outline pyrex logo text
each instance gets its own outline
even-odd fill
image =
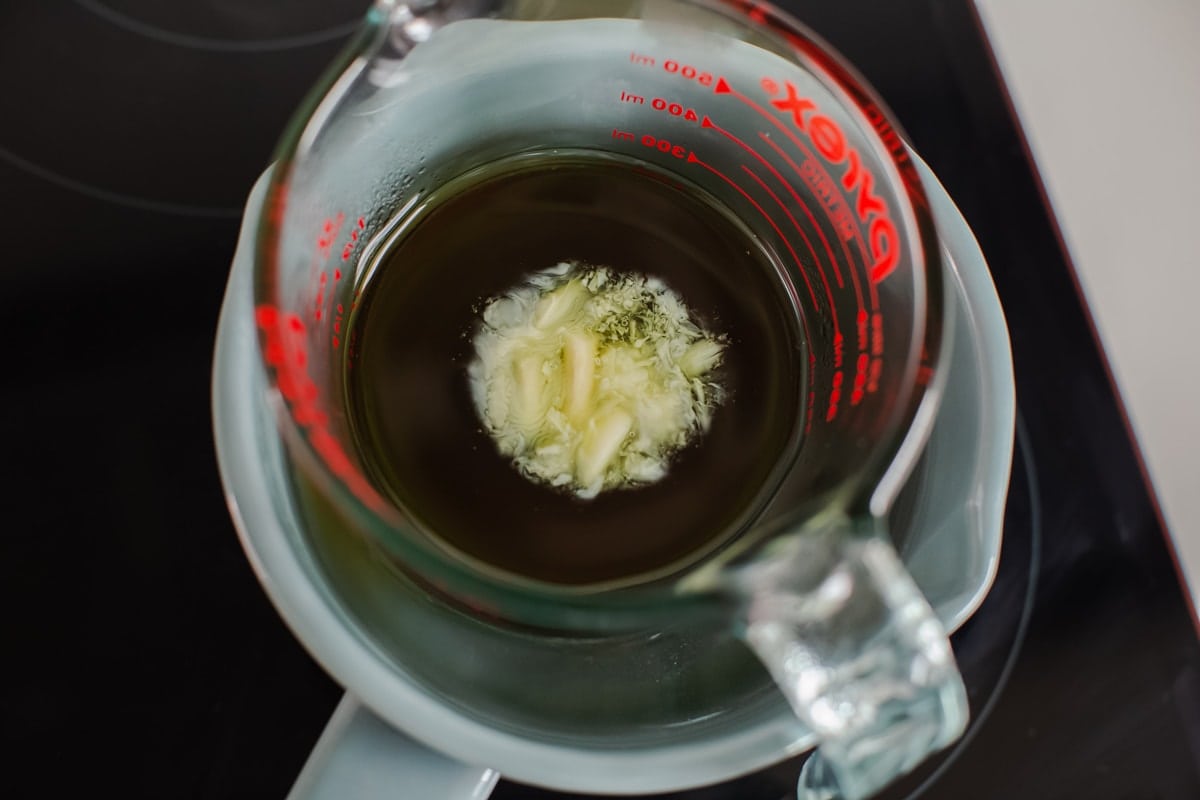
[[[778,110],[790,113],[795,127],[808,136],[819,153],[832,165],[845,168],[840,181],[847,193],[858,193],[854,204],[857,217],[866,230],[872,262],[868,270],[870,280],[878,284],[894,271],[899,261],[899,237],[895,223],[884,199],[875,191],[873,174],[863,165],[859,152],[848,142],[844,132],[835,120],[820,113],[817,104],[811,99],[800,95],[796,87],[788,80],[781,86],[770,78],[764,78],[761,85],[767,93],[774,96],[771,105]]]

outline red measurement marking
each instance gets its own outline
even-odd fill
[[[738,137],[712,122],[710,117],[706,115],[702,122],[702,127],[712,128],[738,145],[757,160],[788,190],[796,204],[803,209],[813,227],[817,232],[824,246],[829,262],[833,267],[839,288],[845,288],[832,249],[808,206],[799,196],[792,185],[759,153]],[[784,212],[806,245],[818,270],[826,291],[831,309],[835,307],[832,291],[826,274],[811,242],[797,221],[784,204],[764,183],[763,188],[768,192]],[[758,180],[757,176],[750,172],[751,176]],[[861,308],[861,296],[858,301]]]
[[[723,173],[697,157],[694,152],[689,152],[687,159],[688,163],[697,164],[723,180],[745,198],[763,217],[771,226],[788,248],[794,261],[800,266],[800,261],[787,238],[783,235],[777,224],[753,198],[739,185]],[[804,280],[810,294],[814,308],[819,308],[817,297],[805,270],[801,268],[799,271]],[[802,315],[802,321],[809,341],[814,340],[808,332],[808,315]],[[801,306],[795,294],[794,287],[789,280],[788,288],[797,307]]]
[[[869,371],[867,389],[868,393],[873,393],[877,391],[882,370],[883,363],[881,358],[876,357],[872,359]]]
[[[278,343],[272,342],[267,345],[264,351],[264,357],[268,364],[274,367],[282,365],[286,358],[286,353]]]
[[[696,67],[685,64],[681,64],[673,60],[669,59],[663,62],[663,70],[671,74],[677,74],[686,79],[690,80],[694,80],[701,85],[706,87],[712,85],[714,77],[711,73],[699,71]]]
[[[867,370],[869,366],[870,358],[865,352],[859,354],[856,364],[855,374],[851,399],[851,405],[856,406],[861,402],[864,396],[867,377]]]
[[[351,257],[360,237],[360,232],[365,229],[365,218],[359,217],[356,222],[355,227],[351,230],[348,241],[344,245],[341,254],[341,261],[348,261]]]
[[[828,194],[821,191],[823,186],[833,186],[833,180],[802,142],[785,131],[804,156],[804,164],[799,166],[765,133],[758,134],[787,164],[809,187],[837,225],[840,218],[850,216],[844,199],[832,189]],[[854,296],[859,308],[863,308],[863,287],[858,278],[858,270],[853,269],[854,262],[844,236],[841,238],[841,251],[850,267],[850,280],[854,285]],[[866,258],[866,243],[856,224],[850,222],[851,237],[856,240],[865,270]],[[880,303],[880,295],[874,283],[867,282],[871,308],[877,308]]]
[[[837,370],[834,374],[831,382],[832,386],[825,421],[830,422],[837,418],[839,409],[839,405],[841,397],[841,387],[844,381],[844,377],[841,370]]]
[[[854,76],[848,74],[844,67],[831,60],[829,54],[819,46],[792,30],[776,11],[765,5],[751,0],[725,0],[736,8],[788,40],[790,44],[813,61],[828,78],[840,84],[860,107],[884,144],[889,150],[912,199],[919,205],[927,207],[928,203],[917,171],[904,144],[875,102],[860,89]]]
[[[730,94],[770,123],[795,145],[811,158],[811,153],[801,140],[775,116],[749,97],[733,88],[724,77],[721,77],[714,88],[714,94]],[[760,137],[782,158],[799,177],[804,178],[802,171],[790,157],[765,133],[760,133]],[[851,269],[851,277],[854,285],[857,302],[861,309],[863,303],[862,293],[855,270]],[[853,265],[853,261],[843,240],[842,245],[847,264]],[[844,285],[835,259],[835,274],[839,287]],[[855,234],[859,235],[860,245],[865,261],[866,249],[855,226]],[[774,86],[774,82],[764,77],[763,87]],[[872,308],[877,304],[873,286],[872,288]],[[829,209],[832,216],[832,210],[827,203],[823,203]],[[833,178],[827,178],[831,183]],[[820,199],[820,194],[814,190]]]
[[[836,307],[831,288],[810,241],[800,228],[794,217],[786,207],[780,198],[768,187],[766,183],[747,166],[743,165],[742,168],[750,177],[754,179],[763,190],[767,192],[792,223],[793,226],[800,234],[812,255],[825,289],[830,311],[829,315],[833,323],[836,341],[840,342],[841,338],[840,327]],[[788,247],[801,271],[804,271],[803,264],[796,256],[789,243]],[[837,366],[841,365],[841,355],[839,351],[836,356]]]
[[[652,148],[679,159],[683,159],[687,154],[687,149],[682,145],[673,145],[669,140],[656,138],[655,136],[647,134],[642,137],[641,142],[644,146]]]
[[[845,202],[840,196],[832,193],[828,196],[821,191],[822,184],[833,186],[833,180],[817,162],[805,145],[791,133],[781,127],[783,131],[803,153],[806,159],[804,165],[800,166],[769,136],[764,132],[759,135],[810,188],[825,207],[836,224],[840,212],[849,215],[845,208]],[[843,237],[841,247],[846,259],[859,308],[863,309],[863,298],[862,289],[848,245]],[[856,225],[851,222],[850,229],[852,236],[856,238],[864,267],[867,256],[866,246]],[[874,286],[870,285],[870,300],[873,309],[878,303],[877,291]],[[810,171],[815,173],[810,177]]]
[[[728,83],[722,80],[722,85],[717,88],[722,92],[733,94],[738,100],[748,106],[779,130],[795,145],[805,153],[809,158],[814,158],[810,149],[789,129],[773,114],[769,112],[746,95],[733,89]],[[770,94],[778,93],[781,89],[776,82],[769,78],[764,78],[761,82],[762,88]],[[875,287],[873,281],[870,285],[872,298],[872,308],[877,306]],[[867,249],[859,234],[859,242],[865,258]],[[764,135],[763,138],[769,142],[782,155],[782,150]],[[799,170],[789,158],[788,163],[803,177]],[[797,99],[803,109],[803,103]]]
[[[700,159],[692,151],[688,156],[688,163],[698,164],[723,180],[743,196],[771,226],[788,249],[795,263],[800,267],[799,271],[804,280],[810,294],[814,309],[818,309],[820,305],[819,301],[801,261],[788,240],[770,215],[739,185],[723,173]],[[793,295],[793,300],[799,306],[798,298]],[[836,325],[836,315],[831,314],[834,318]]]
[[[336,335],[341,333],[341,325],[344,313],[344,308],[343,304],[339,303],[336,306],[336,313],[337,315],[333,323],[333,330]],[[334,349],[338,348],[340,344],[339,336],[335,335],[332,338],[332,342]]]
[[[322,235],[317,238],[317,254],[319,258],[326,259],[330,256],[333,244],[337,237],[345,218],[343,213],[339,212],[335,217],[326,219],[322,226]]]
[[[689,107],[685,107],[678,103],[674,102],[670,102],[662,98],[657,97],[652,99],[651,106],[654,110],[663,111],[675,117],[681,117],[685,120],[691,122],[699,121],[700,118],[695,110]]]
[[[263,305],[255,309],[255,320],[264,338],[264,354],[268,364],[274,370],[276,387],[288,406],[294,420],[304,431],[314,450],[330,470],[369,508],[381,512],[387,505],[353,463],[339,442],[328,432],[329,417],[320,407],[320,394],[316,384],[306,370],[309,361],[305,342],[306,330],[300,318],[293,314],[282,314],[273,306]]]

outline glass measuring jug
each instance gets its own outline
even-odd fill
[[[452,636],[442,620],[440,650],[380,640],[400,669],[463,703],[460,691],[433,675],[465,647],[480,648],[511,677],[530,727],[558,737],[554,718],[575,717],[571,692],[554,692],[541,711],[515,687],[524,664],[595,667],[574,687],[623,700],[595,727],[628,737],[625,723],[685,738],[711,714],[728,714],[748,679],[674,705],[660,701],[646,714],[646,697],[664,685],[666,652],[647,675],[634,675],[662,631],[684,625],[692,642],[739,637],[763,660],[797,715],[823,742],[801,778],[808,796],[864,797],[954,738],[965,723],[965,700],[944,633],[883,536],[881,520],[913,462],[934,415],[945,318],[937,242],[917,174],[881,110],[851,74],[797,27],[765,7],[725,3],[389,3],[377,3],[361,38],[287,135],[268,195],[256,267],[255,312],[284,440],[314,538],[357,534],[431,598],[476,615]],[[710,198],[769,260],[794,316],[803,411],[779,446],[737,537],[703,559],[646,579],[583,588],[530,580],[455,558],[376,485],[357,450],[342,378],[356,298],[374,278],[372,253],[397,233],[416,226],[433,191],[491,168],[574,158],[639,170],[666,186]],[[476,698],[482,714],[510,714],[492,699]]]

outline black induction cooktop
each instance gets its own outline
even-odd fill
[[[0,693],[1,795],[12,797],[67,797],[106,789],[125,797],[284,797],[341,693],[292,638],[267,601],[243,556],[222,499],[211,442],[208,381],[216,317],[246,192],[268,162],[285,120],[365,12],[366,0],[192,0],[47,0],[0,5],[0,294],[7,354],[0,398],[0,438],[8,463],[0,553],[5,679]],[[952,639],[970,694],[973,720],[965,738],[884,797],[1195,800],[1200,794],[1200,646],[1176,562],[1063,247],[972,6],[967,0],[798,0],[782,3],[851,59],[880,93],[961,208],[989,260],[1011,328],[1019,405],[1018,435],[999,576],[983,607]],[[693,800],[792,798],[801,758],[728,784],[672,795]],[[560,794],[502,782],[496,798],[562,798]]]

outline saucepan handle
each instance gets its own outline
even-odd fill
[[[460,800],[482,800],[489,796],[499,777],[495,770],[459,762],[433,751],[398,731],[380,719],[348,692],[336,709],[289,794],[289,800]]]

